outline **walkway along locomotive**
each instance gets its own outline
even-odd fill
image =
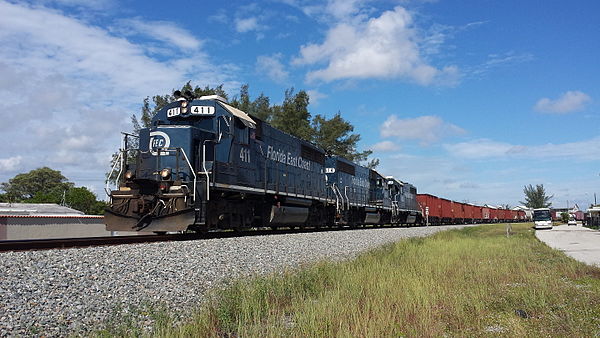
[[[229,105],[225,99],[215,95],[197,98],[176,92],[177,101],[168,104],[155,115],[149,128],[141,129],[139,136],[139,149],[128,149],[125,144],[113,171],[119,168],[116,190],[109,191],[110,203],[105,212],[107,231],[204,231],[212,229],[238,229],[263,226],[270,227],[312,227],[396,223],[420,223],[422,218],[421,210],[416,203],[416,188],[391,178],[386,178],[375,171],[351,162],[343,158],[326,156],[325,151],[311,143],[283,132]]]

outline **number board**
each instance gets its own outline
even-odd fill
[[[192,115],[214,115],[215,111],[215,110],[214,106],[191,106],[190,110]]]
[[[176,108],[171,108],[167,110],[167,117],[172,117],[180,115],[180,107],[174,107]]]
[[[191,106],[189,111],[191,115],[214,115],[215,113],[215,107],[213,106]],[[183,110],[179,107],[175,107],[167,110],[167,117],[170,118],[174,117],[179,116],[183,113],[184,114],[188,111],[184,110]]]

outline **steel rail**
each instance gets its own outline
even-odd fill
[[[293,234],[317,232],[371,229],[379,227],[379,225],[363,227],[365,226],[350,227],[346,226],[326,227],[317,228],[315,227],[285,227],[277,229],[256,228],[239,230],[224,230],[201,233],[170,234],[158,235],[111,236],[107,237],[62,238],[50,239],[10,240],[4,240],[0,241],[0,252],[42,250],[76,248],[144,243],[178,241],[201,240],[226,238]],[[401,225],[385,225],[385,227],[405,227]]]

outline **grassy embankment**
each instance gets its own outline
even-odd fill
[[[277,275],[239,281],[216,293],[211,301],[184,325],[174,328],[163,321],[154,334],[168,336],[407,336],[479,336],[483,335],[522,336],[592,336],[600,334],[600,270],[577,262],[537,241],[529,224],[512,225],[513,234],[507,238],[505,225],[499,224],[444,232],[428,238],[406,240],[362,255],[355,260],[337,263],[325,262]]]

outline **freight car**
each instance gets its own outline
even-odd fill
[[[447,224],[493,223],[502,222],[519,222],[526,221],[525,211],[521,210],[512,210],[490,207],[492,206],[479,206],[467,203],[453,201],[428,194],[417,194],[417,199],[423,214],[426,218],[425,222],[432,225]]]
[[[117,189],[109,191],[110,203],[105,212],[107,230],[116,231],[138,230],[160,232],[183,231],[206,231],[212,229],[241,229],[255,227],[353,226],[367,224],[387,224],[401,221],[391,216],[403,213],[403,222],[417,222],[421,214],[415,203],[402,205],[403,209],[394,208],[386,179],[379,173],[339,157],[326,156],[324,150],[310,143],[283,132],[256,118],[252,117],[228,104],[226,100],[215,95],[197,98],[176,92],[177,100],[161,109],[152,120],[151,127],[139,130],[139,149],[131,149],[125,143],[113,171],[116,175]],[[415,200],[416,191],[409,188],[403,198]]]

